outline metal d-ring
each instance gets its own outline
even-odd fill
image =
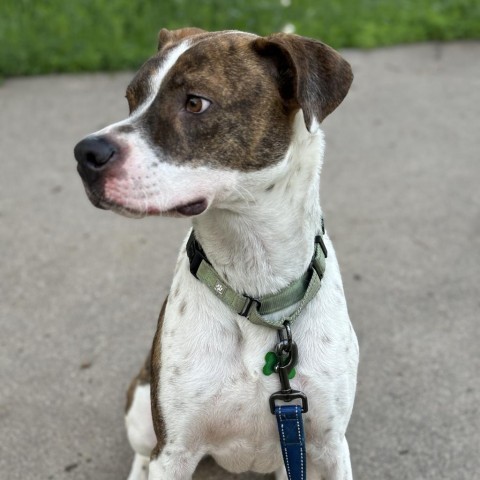
[[[277,344],[275,349],[278,356],[280,357],[285,355],[289,356],[291,352],[292,348],[292,343],[293,343],[291,331],[290,323],[287,319],[284,323],[284,329],[278,330],[278,335],[279,343]]]

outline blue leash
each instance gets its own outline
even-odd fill
[[[298,405],[283,405],[275,407],[275,413],[277,421],[283,458],[287,474],[289,480],[306,480],[306,460],[305,439],[302,416],[302,407]]]
[[[279,332],[280,341],[275,348],[278,362],[274,369],[279,375],[282,389],[271,395],[270,400],[271,413],[276,415],[277,423],[284,462],[288,480],[306,480],[306,457],[305,438],[302,414],[308,412],[308,403],[306,395],[302,392],[292,389],[289,380],[289,375],[298,361],[298,352],[297,345],[292,340],[289,322],[285,324],[286,338]],[[295,399],[300,399],[303,405],[276,405],[276,401],[290,402]]]

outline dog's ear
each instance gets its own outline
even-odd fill
[[[334,50],[321,42],[292,34],[279,33],[266,37],[256,39],[253,43],[253,48],[258,54],[272,62],[273,69],[279,85],[280,93],[287,106],[302,109],[307,130],[311,131],[314,119],[320,122],[340,104],[348,92],[353,79],[353,74],[349,63],[345,60]]]
[[[185,38],[201,34],[206,33],[206,31],[198,28],[193,27],[189,27],[170,31],[164,28],[159,31],[158,38],[158,43],[157,47],[158,51],[159,51],[169,44],[177,43]]]

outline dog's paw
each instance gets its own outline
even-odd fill
[[[133,462],[130,473],[127,480],[148,480],[148,476],[149,458],[135,453],[135,455]]]

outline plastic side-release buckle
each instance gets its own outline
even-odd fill
[[[245,305],[243,307],[239,315],[248,318],[254,305],[258,306],[257,307],[257,311],[259,310],[261,306],[261,302],[258,300],[254,298],[244,295],[246,299]]]

